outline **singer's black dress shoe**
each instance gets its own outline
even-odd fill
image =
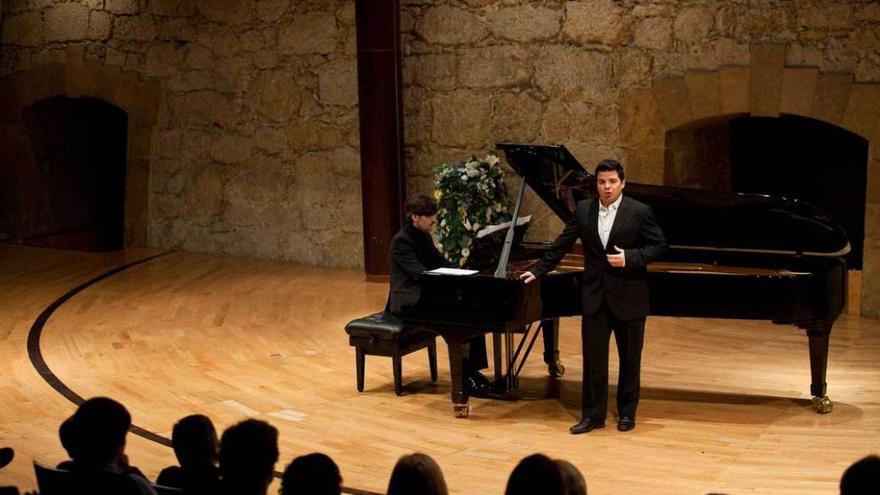
[[[3,447],[5,448],[0,448],[0,468],[4,467],[12,461],[14,457],[14,449],[7,447]]]
[[[635,427],[635,420],[633,417],[621,416],[618,422],[617,429],[622,432],[633,430]]]
[[[605,424],[604,420],[599,420],[593,421],[588,418],[584,418],[578,423],[574,425],[570,428],[570,433],[575,435],[580,434],[587,433],[595,429],[604,428]]]

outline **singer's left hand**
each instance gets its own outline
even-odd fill
[[[607,257],[609,264],[613,267],[625,267],[625,252],[616,245],[614,247],[618,254],[608,254]]]

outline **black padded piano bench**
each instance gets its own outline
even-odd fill
[[[402,357],[417,350],[427,347],[428,351],[431,380],[436,383],[437,376],[436,339],[435,334],[424,329],[404,326],[399,320],[390,317],[386,318],[384,313],[378,313],[350,321],[345,328],[349,336],[350,345],[356,347],[356,358],[357,390],[363,392],[364,385],[365,355],[392,356],[395,394],[402,395]]]

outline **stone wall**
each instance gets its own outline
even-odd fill
[[[681,150],[667,150],[667,132],[697,121],[738,114],[774,117],[784,113],[806,116],[842,127],[870,141],[864,271],[851,279],[862,287],[851,287],[850,294],[860,294],[862,315],[880,318],[880,138],[880,3],[866,0],[729,0],[584,0],[580,1],[436,0],[406,0],[403,15],[406,93],[406,139],[411,189],[427,190],[432,165],[492,149],[496,142],[564,143],[589,168],[604,156],[624,160],[630,181],[665,184],[665,158]],[[532,238],[552,239],[561,227],[553,214],[532,196],[525,207],[535,218],[530,234]],[[670,182],[681,183],[686,171],[675,170]]]
[[[68,2],[47,0],[7,0],[2,3],[2,46],[0,50],[0,80],[13,83],[67,61],[73,47],[86,58],[76,63],[92,68],[113,68],[159,85],[158,116],[148,133],[149,187],[148,243],[155,246],[341,266],[362,266],[362,237],[354,17],[353,2],[344,0],[83,0]]]
[[[665,183],[666,132],[696,120],[740,112],[771,116],[783,110],[837,124],[869,139],[871,146],[862,304],[866,314],[880,314],[880,177],[880,129],[875,129],[880,108],[880,3],[868,0],[401,0],[406,151],[410,192],[428,191],[434,165],[489,151],[500,141],[565,144],[589,167],[605,156],[624,160],[631,181]],[[145,81],[158,86],[156,116],[143,119],[147,137],[132,135],[138,170],[144,170],[144,215],[150,245],[345,266],[362,265],[362,234],[359,179],[354,10],[352,0],[3,0],[0,45],[0,87],[51,87],[97,88],[146,116],[143,106],[155,100],[150,86],[128,95],[125,88]],[[530,195],[525,209],[537,217],[530,236],[541,239],[553,238],[561,226],[539,200]],[[675,170],[679,182],[687,171]]]
[[[443,0],[403,0],[402,24],[405,55],[406,138],[411,190],[427,190],[433,165],[492,150],[496,142],[563,143],[589,168],[606,156],[631,162],[629,179],[640,182],[663,183],[663,149],[648,161],[637,156],[645,149],[627,149],[623,135],[642,132],[639,115],[622,115],[620,98],[626,90],[650,87],[657,78],[683,76],[687,71],[714,70],[724,66],[748,66],[751,44],[773,42],[787,44],[786,61],[789,65],[817,67],[822,72],[850,72],[857,82],[880,82],[880,3],[868,1],[690,0],[583,0],[579,1]],[[551,238],[560,226],[534,196],[529,198],[528,208],[536,217],[532,237]]]

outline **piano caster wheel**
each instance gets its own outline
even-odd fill
[[[826,395],[822,397],[812,397],[813,407],[816,412],[820,414],[826,414],[831,412],[833,408],[833,404],[829,397]]]
[[[468,418],[470,410],[470,403],[465,403],[463,404],[453,404],[454,414],[456,418]]]
[[[557,378],[563,376],[565,372],[565,366],[559,361],[555,361],[557,362],[548,365],[548,372],[551,377]]]

